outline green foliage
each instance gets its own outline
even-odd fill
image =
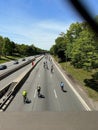
[[[1,35],[0,38],[0,60],[2,55],[3,56],[7,57],[8,55],[13,56],[28,56],[32,55],[43,54],[47,52],[48,51],[35,47],[32,43],[32,45],[21,44],[17,44],[12,41],[10,41],[10,39],[6,37],[4,39]]]
[[[3,38],[4,37],[0,36],[0,59],[2,55],[2,48],[3,44],[4,40],[3,42]]]
[[[87,22],[78,23],[78,22],[76,23],[72,23],[67,31],[67,33],[66,34],[62,32],[60,35],[62,36],[60,37],[58,37],[55,41],[55,45],[52,46],[50,50],[51,53],[57,56],[59,57],[57,58],[66,59],[64,60],[69,61],[70,59],[71,64],[76,68],[82,68],[88,71],[92,71],[93,69],[97,69],[98,67],[98,34],[95,33],[89,26]],[[96,20],[98,23],[98,16],[96,16]]]
[[[64,62],[62,63],[61,64],[62,68],[66,71],[68,72],[68,76],[72,78],[70,79],[74,79],[72,80],[77,79],[75,80],[79,82],[79,84],[80,84],[84,87],[82,88],[87,90],[86,91],[90,97],[94,99],[96,101],[97,100],[98,102],[98,69],[96,69],[96,74],[95,71],[90,72],[83,69],[78,69],[74,68],[74,66],[70,64],[70,62],[67,63],[67,69],[66,67],[66,63]]]
[[[93,76],[93,77],[98,83],[98,72],[96,72]]]
[[[4,56],[5,56],[9,55],[10,51],[10,40],[8,38],[4,38],[4,44],[3,42],[2,52]]]
[[[64,66],[64,67],[66,70],[70,70],[70,72],[71,74],[73,70],[77,71],[76,73],[77,77],[81,77],[83,75],[83,79],[83,83],[85,83],[85,86],[89,88],[86,89],[89,91],[89,95],[91,95],[92,96],[92,91],[93,89],[93,93],[97,93],[93,95],[97,95],[97,101],[98,99],[98,65],[98,34],[95,33],[89,26],[87,22],[84,22],[80,23],[72,23],[67,31],[67,33],[61,33],[61,37],[58,37],[55,41],[55,45],[52,46],[50,51],[51,51],[52,55],[53,54],[60,59],[61,58],[65,58],[62,60],[69,61],[70,59],[70,63],[71,67],[70,69],[67,61]],[[88,75],[82,74],[84,73],[83,72],[88,73],[86,74],[93,73],[92,77],[90,78],[88,78]],[[98,21],[98,17],[97,15],[95,19],[97,23]],[[79,76],[80,69],[82,72]],[[75,75],[75,72],[72,74]],[[71,69],[72,68],[74,69]]]
[[[66,58],[65,54],[66,46],[66,42],[65,38],[60,36],[61,37],[58,37],[55,41],[56,44],[52,46],[52,48],[50,50],[51,54],[57,55],[60,60],[60,61],[64,61]]]

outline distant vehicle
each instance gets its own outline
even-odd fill
[[[13,64],[19,64],[18,60],[17,60],[13,62],[15,63]]]
[[[27,59],[23,58],[22,61],[25,61]]]
[[[5,65],[0,65],[0,70],[6,69],[8,67]]]

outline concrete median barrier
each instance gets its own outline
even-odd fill
[[[32,59],[14,68],[0,75],[0,80],[4,79],[5,78],[16,71],[29,64],[33,61],[35,61],[35,58],[32,58]],[[36,58],[40,57],[41,56],[37,56]]]
[[[35,67],[43,58],[44,57],[41,58],[37,61],[33,67],[31,65],[31,68],[30,68],[25,71],[17,78],[8,85],[7,86],[3,88],[4,89],[0,91],[1,98],[0,101],[0,108],[1,110],[3,106],[5,108],[9,105],[5,102],[9,102],[8,103],[11,101],[7,101],[11,99],[12,100],[15,96],[25,82],[29,76],[31,72]],[[12,96],[13,98],[11,98]],[[5,110],[4,108],[3,110]]]

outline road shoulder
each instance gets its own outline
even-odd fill
[[[57,63],[53,57],[52,56],[53,60],[58,67],[64,75],[65,77],[71,84],[74,88],[79,94],[82,98],[82,100],[83,98],[86,103],[91,109],[93,112],[94,110],[97,111],[98,109],[98,104],[97,100],[96,102],[91,99],[81,85],[69,74],[64,70],[63,69],[60,65],[60,64]]]

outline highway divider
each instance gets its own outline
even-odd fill
[[[6,72],[0,75],[0,80],[4,79],[5,78],[16,71],[29,64],[36,59],[34,58],[30,60],[14,68],[10,70],[9,70]]]
[[[4,90],[0,90],[1,99],[0,100],[0,109],[4,110],[2,111],[6,110],[6,109],[11,101],[15,96],[25,82],[29,76],[31,72],[35,67],[43,58],[42,56],[34,65],[35,66],[31,66],[31,68],[30,68],[25,71],[17,78],[8,85],[7,86],[2,89]]]
[[[3,96],[8,90],[11,84],[10,82],[7,86],[0,90],[0,100]]]

